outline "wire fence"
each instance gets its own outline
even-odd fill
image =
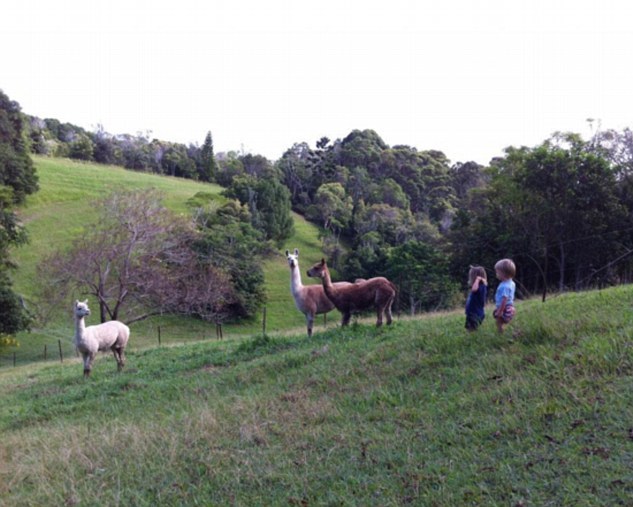
[[[11,366],[17,366],[40,361],[63,362],[78,355],[73,344],[65,340],[56,340],[58,341],[44,344],[39,348],[30,347],[26,348],[8,348],[0,353],[0,368]]]
[[[61,363],[80,356],[72,340],[65,338],[34,346],[5,348],[0,354],[0,368],[14,367],[39,362]],[[146,333],[142,347],[161,346],[190,343],[195,341],[216,340],[224,339],[224,331],[220,323],[204,331],[197,330],[188,332],[180,327],[175,327],[160,325],[155,327],[148,336]]]
[[[8,348],[0,352],[0,368],[14,367],[39,362],[56,362],[61,363],[80,356],[72,340],[65,338],[36,346],[21,348]],[[215,340],[224,340],[225,332],[221,323],[216,324],[202,329],[185,330],[181,327],[165,325],[159,325],[144,333],[144,339],[140,348],[156,346],[183,344],[200,341]],[[267,333],[267,308],[263,307],[261,326],[262,335]],[[324,326],[327,322],[327,318],[324,314]]]

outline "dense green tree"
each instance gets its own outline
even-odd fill
[[[413,213],[421,212],[427,215],[436,223],[440,224],[453,209],[454,196],[449,169],[448,161],[443,153],[438,151],[425,151],[421,152],[406,146],[397,146],[382,153],[380,168],[383,178],[391,178],[399,184],[410,200],[410,208]]]
[[[247,206],[241,204],[236,199],[221,205],[216,204],[211,195],[206,199],[199,195],[196,204],[196,223],[201,234],[193,246],[200,256],[201,261],[226,273],[229,277],[234,290],[232,298],[228,301],[226,318],[253,318],[256,312],[266,301],[262,260],[265,253],[265,242],[262,234],[251,225],[251,217]]]
[[[243,163],[236,152],[231,151],[219,158],[218,159],[218,168],[217,183],[224,187],[230,187],[233,181],[236,177],[244,175],[245,171]]]
[[[246,174],[260,180],[271,178],[278,180],[280,180],[281,176],[277,168],[272,165],[268,159],[260,155],[246,154],[239,157],[242,163]]]
[[[269,178],[259,179],[251,175],[235,177],[230,187],[224,191],[223,195],[238,200],[243,204],[247,205],[251,215],[251,222],[254,227],[264,233],[264,238],[272,241],[279,247],[292,235],[294,228],[294,223],[291,213],[290,194],[287,188],[278,180]]]
[[[407,308],[412,315],[421,311],[429,311],[453,307],[458,295],[459,286],[451,278],[449,268],[449,260],[446,254],[427,243],[416,241],[410,241],[389,249],[387,261],[387,276],[399,287],[398,301],[401,309]]]
[[[277,166],[281,174],[281,180],[286,187],[290,190],[290,197],[293,208],[300,213],[304,213],[310,204],[310,187],[309,183],[312,178],[312,171],[313,165],[310,161],[310,156],[312,151],[306,143],[295,143],[291,148],[286,151],[277,163]]]
[[[26,196],[38,190],[37,175],[28,153],[25,138],[24,117],[17,102],[11,100],[0,89],[0,309],[0,345],[12,342],[9,336],[28,328],[29,318],[18,295],[13,291],[8,271],[14,267],[10,260],[9,253],[11,248],[25,243],[27,238],[24,230],[20,225],[14,211],[14,205],[25,202]]]
[[[139,136],[136,137],[128,134],[118,136],[118,143],[120,147],[124,166],[129,169],[144,171],[148,170],[151,166],[152,158],[150,148],[147,138]]]
[[[69,148],[69,157],[71,158],[83,160],[90,161],[94,159],[94,144],[88,135],[82,133],[76,136],[74,140],[70,143]]]
[[[123,165],[122,150],[114,137],[105,131],[102,125],[98,125],[97,129],[92,135],[92,140],[94,145],[93,154],[94,160],[99,163],[117,165]]]
[[[382,152],[388,148],[386,144],[375,131],[367,129],[362,131],[358,130],[354,130],[347,136],[343,140],[340,144],[340,149],[337,154],[337,164],[345,167],[352,168],[357,166],[366,168],[370,174],[376,174],[379,170]]]
[[[197,178],[196,168],[193,160],[188,156],[186,147],[181,144],[173,144],[165,150],[161,160],[161,165],[163,174],[179,177],[193,179]]]
[[[391,178],[387,178],[379,185],[374,186],[370,202],[386,204],[390,206],[406,210],[410,210],[410,204],[408,196],[404,192],[401,186],[396,181]]]
[[[584,142],[576,135],[555,136],[536,148],[507,148],[505,157],[496,159],[490,168],[491,180],[489,186],[472,194],[470,214],[458,214],[454,223],[452,238],[455,249],[455,257],[462,265],[488,263],[492,265],[496,257],[513,257],[518,265],[522,286],[534,291],[546,291],[550,286],[562,290],[569,286],[577,288],[598,282],[609,274],[604,267],[627,251],[621,239],[622,224],[627,222],[628,213],[618,198],[617,183],[614,172],[604,158],[587,150]]]
[[[30,143],[30,151],[39,155],[46,155],[49,151],[49,147],[46,138],[46,125],[43,119],[26,115],[25,116],[26,120],[25,122],[28,128],[28,135]]]
[[[9,256],[10,248],[25,244],[27,239],[25,231],[19,224],[13,209],[12,187],[0,186],[0,348],[4,345],[16,343],[11,336],[20,331],[28,329],[30,322],[30,317],[26,311],[20,296],[13,291],[9,271],[15,267],[12,263]]]
[[[472,161],[470,162],[453,164],[449,171],[451,185],[454,191],[456,199],[460,202],[466,199],[470,190],[476,188],[482,188],[486,186],[488,182],[483,166]]]
[[[313,209],[309,211],[308,215],[314,218],[318,217],[322,227],[336,235],[340,234],[346,227],[348,227],[352,217],[353,203],[351,197],[347,195],[343,186],[339,183],[327,183],[320,186],[314,200]]]
[[[32,162],[28,153],[24,135],[24,120],[18,103],[12,100],[0,90],[0,186],[10,187],[12,191],[12,200],[15,205],[24,202],[26,196],[38,190],[37,176]]]
[[[415,218],[408,209],[404,209],[383,203],[363,206],[358,209],[354,219],[354,228],[360,237],[370,232],[374,232],[378,234],[384,244],[394,246],[405,242],[412,239],[415,227]]]

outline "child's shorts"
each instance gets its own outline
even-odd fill
[[[506,305],[502,316],[501,317],[504,323],[508,323],[512,320],[515,315],[516,311],[514,306],[512,305]],[[495,318],[499,318],[499,315],[497,315],[497,310],[495,310],[494,314]]]
[[[475,314],[468,314],[467,313],[466,318],[465,328],[472,331],[476,330],[482,323],[485,317],[481,317]]]

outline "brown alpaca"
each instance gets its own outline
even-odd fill
[[[396,288],[394,284],[384,277],[377,277],[355,283],[348,286],[338,287],[333,285],[326,262],[323,258],[321,261],[310,268],[306,274],[310,277],[320,278],[323,285],[324,292],[342,314],[342,326],[348,325],[353,312],[363,311],[373,307],[377,313],[377,326],[381,326],[383,321],[383,314],[386,314],[387,325],[392,323],[391,307],[396,296]]]

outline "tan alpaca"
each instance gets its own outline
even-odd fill
[[[305,314],[308,337],[312,336],[314,318],[316,314],[324,314],[336,308],[330,300],[325,294],[322,284],[304,286],[302,283],[298,260],[299,256],[299,251],[296,247],[293,254],[286,250],[286,255],[291,274],[290,287],[297,309]],[[336,282],[334,286],[344,286],[351,285],[349,282]]]

